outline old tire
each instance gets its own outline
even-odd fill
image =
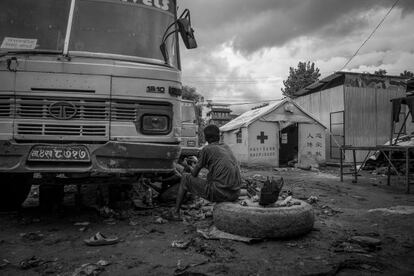
[[[32,181],[32,174],[0,174],[1,183],[0,184],[0,210],[5,211],[14,210],[19,209],[21,205],[25,200],[30,192]]]
[[[313,229],[314,221],[314,215],[312,207],[307,203],[303,201],[295,199],[291,201],[301,203],[298,205],[293,205],[289,207],[260,207],[257,203],[249,204],[249,206],[243,206],[237,203],[224,203],[216,204],[213,213],[214,223],[217,228],[223,231],[234,234],[254,238],[289,238],[305,234]]]

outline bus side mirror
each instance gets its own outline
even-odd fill
[[[190,13],[188,9],[186,9],[177,21],[178,27],[183,41],[187,49],[192,49],[197,48],[197,44],[196,40],[194,36],[194,31],[191,25]]]

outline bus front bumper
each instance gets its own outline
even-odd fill
[[[81,143],[76,145],[72,143],[66,145],[59,144],[37,143],[18,143],[7,141],[0,141],[0,172],[17,173],[33,172],[56,173],[63,173],[68,172],[77,173],[86,172],[119,173],[140,173],[171,172],[174,168],[174,162],[178,159],[181,149],[179,145],[147,143],[121,142],[111,141],[101,144],[87,144]],[[89,154],[89,158],[80,161],[72,160],[49,160],[45,159],[39,160],[33,160],[31,152],[36,147],[43,147],[53,151],[54,147],[61,149],[64,146],[79,146],[87,150]]]

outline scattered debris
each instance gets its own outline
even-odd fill
[[[182,264],[181,260],[178,260],[177,263],[177,268],[175,270],[174,275],[186,275],[184,274],[183,274],[187,269],[198,266],[203,265],[209,262],[208,260],[205,260],[198,263],[192,264]]]
[[[364,247],[373,248],[375,248],[381,245],[381,240],[367,236],[354,236],[350,238],[351,243],[352,242],[357,243]]]
[[[27,242],[39,241],[43,239],[44,237],[44,235],[39,232],[31,232],[27,233],[21,233],[20,235],[23,240]]]
[[[0,269],[2,269],[4,267],[8,266],[10,263],[11,262],[6,259],[3,259],[1,264],[0,265]]]
[[[321,208],[324,210],[322,212],[324,215],[333,216],[339,213],[342,213],[342,211],[335,210],[331,208],[331,207],[327,205],[323,205]]]
[[[214,226],[211,227],[207,229],[197,229],[197,233],[201,234],[204,238],[210,240],[225,239],[243,242],[245,243],[249,243],[261,241],[261,239],[245,237],[224,232],[218,229]]]
[[[342,270],[348,269],[368,271],[372,273],[381,273],[385,269],[385,265],[376,261],[371,260],[367,259],[363,259],[351,258],[352,259],[347,259],[339,262],[339,263],[333,265],[333,267],[331,270],[318,273],[305,274],[306,276],[327,275],[339,275]]]
[[[188,247],[192,241],[190,239],[190,241],[174,240],[171,244],[172,247],[175,248],[183,249],[187,249]]]
[[[88,264],[83,264],[80,268],[76,269],[72,275],[73,276],[87,276],[94,275],[92,276],[99,275],[103,270],[104,272],[104,268],[101,266],[100,265],[91,263],[86,263]]]
[[[151,206],[147,204],[141,199],[134,199],[132,200],[135,208],[139,210],[143,210],[152,209],[155,207],[152,205]]]
[[[385,208],[381,208],[371,209],[367,211],[370,212],[380,212],[388,215],[390,214],[403,215],[407,215],[414,214],[414,206],[392,206],[394,207]]]
[[[90,222],[77,222],[73,224],[76,226],[89,226],[90,224]]]
[[[308,170],[308,171],[312,169],[313,168],[309,165],[305,166],[307,165],[301,165],[295,164],[295,168],[297,168],[303,170]]]
[[[104,222],[104,223],[108,225],[116,225],[116,223],[117,223],[115,219],[111,218],[108,219],[102,221]]]
[[[20,268],[25,270],[28,269],[39,266],[39,265],[43,263],[43,259],[32,256],[32,257],[22,260],[19,264]]]
[[[300,202],[298,201],[294,201],[292,196],[290,196],[286,197],[283,201],[277,202],[275,203],[274,207],[289,207],[295,205],[300,205]]]
[[[100,215],[101,216],[107,218],[114,218],[119,217],[119,213],[110,208],[106,206],[105,206],[103,207],[102,207],[98,210]]]
[[[376,251],[381,249],[380,245],[382,244],[381,240],[368,236],[353,236],[347,239],[343,239],[336,241],[333,245],[335,253],[336,252],[359,253],[366,253]]]
[[[316,196],[310,196],[307,200],[308,203],[313,204],[319,201],[319,198]]]
[[[100,260],[95,264],[102,266],[107,266],[111,264],[111,263],[105,260]]]
[[[159,218],[156,218],[155,223],[160,224],[164,224],[168,222],[169,221],[161,217],[157,217]]]
[[[58,260],[57,258],[53,260],[44,260],[35,256],[31,256],[33,257],[27,258],[25,259],[20,262],[19,265],[21,269],[26,270],[32,268],[37,267],[44,264],[51,262],[55,262]]]
[[[110,238],[103,235],[102,233],[98,232],[95,235],[88,239],[85,239],[84,241],[87,245],[91,246],[95,246],[110,245],[115,244],[119,242],[119,238],[117,237],[112,237]]]

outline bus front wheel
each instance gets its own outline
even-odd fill
[[[32,174],[18,174],[0,173],[0,210],[4,211],[13,210],[19,209],[27,197],[30,191],[33,177]]]

